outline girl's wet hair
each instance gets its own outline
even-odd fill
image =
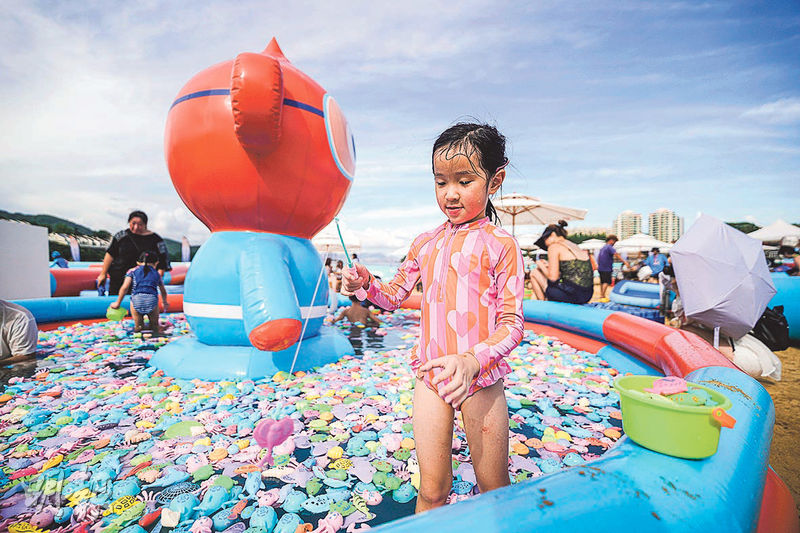
[[[148,266],[151,264],[157,264],[159,261],[159,257],[155,252],[151,251],[142,251],[137,260],[138,263],[144,263],[144,269],[145,274],[149,274],[149,272],[152,267]]]
[[[472,153],[478,153],[478,163],[487,178],[487,189],[493,176],[509,163],[505,153],[506,139],[495,127],[487,124],[461,122],[452,126],[440,134],[434,143],[432,154],[432,162],[438,152],[442,152],[444,158],[449,160],[460,154],[471,160]],[[490,199],[486,208],[486,214],[493,222],[497,223],[499,219]],[[478,169],[472,169],[479,173]]]

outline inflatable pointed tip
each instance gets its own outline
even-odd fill
[[[267,55],[271,55],[280,58],[286,58],[279,46],[275,37],[273,37],[267,46],[262,53]]]

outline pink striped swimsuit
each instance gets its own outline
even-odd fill
[[[415,239],[405,260],[390,283],[373,280],[367,292],[369,300],[386,309],[397,309],[421,278],[423,287],[421,306],[421,332],[418,344],[412,352],[412,368],[416,371],[423,363],[438,357],[463,353],[471,349],[480,364],[480,371],[470,387],[469,394],[493,384],[512,370],[503,358],[519,344],[523,336],[523,320],[522,309],[524,274],[521,252],[517,241],[504,230],[489,222],[488,216],[468,224],[454,225],[448,221],[431,231],[422,234]],[[424,382],[434,390],[431,380],[439,368],[424,375]]]

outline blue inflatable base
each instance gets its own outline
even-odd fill
[[[289,371],[297,349],[297,344],[278,352],[261,351],[253,347],[235,346],[215,346],[203,344],[193,334],[174,341],[159,349],[149,361],[149,366],[162,370],[169,376],[187,379],[222,380],[245,379],[257,379],[275,374],[280,371]],[[336,361],[346,355],[354,355],[354,350],[347,337],[333,327],[323,326],[318,335],[304,339],[301,344],[294,370],[307,371]]]

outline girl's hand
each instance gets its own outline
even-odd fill
[[[361,288],[365,288],[370,279],[370,275],[366,267],[358,263],[354,263],[353,267],[357,274],[354,276],[351,268],[346,268],[342,269],[342,287],[352,293]]]
[[[429,371],[437,367],[443,369],[432,379],[431,384],[436,386],[446,380],[451,380],[443,388],[437,389],[440,397],[454,408],[458,408],[466,398],[473,380],[479,374],[480,366],[474,355],[470,351],[456,355],[449,355],[437,358],[427,362],[418,369],[420,373]]]
[[[106,276],[106,274],[101,274],[96,278],[96,282],[98,287],[105,284]]]
[[[120,307],[120,303],[118,302],[112,302],[109,307],[113,309],[117,309]]]
[[[166,299],[165,298],[162,302],[162,311],[163,313],[167,313],[168,311],[168,303]]]

